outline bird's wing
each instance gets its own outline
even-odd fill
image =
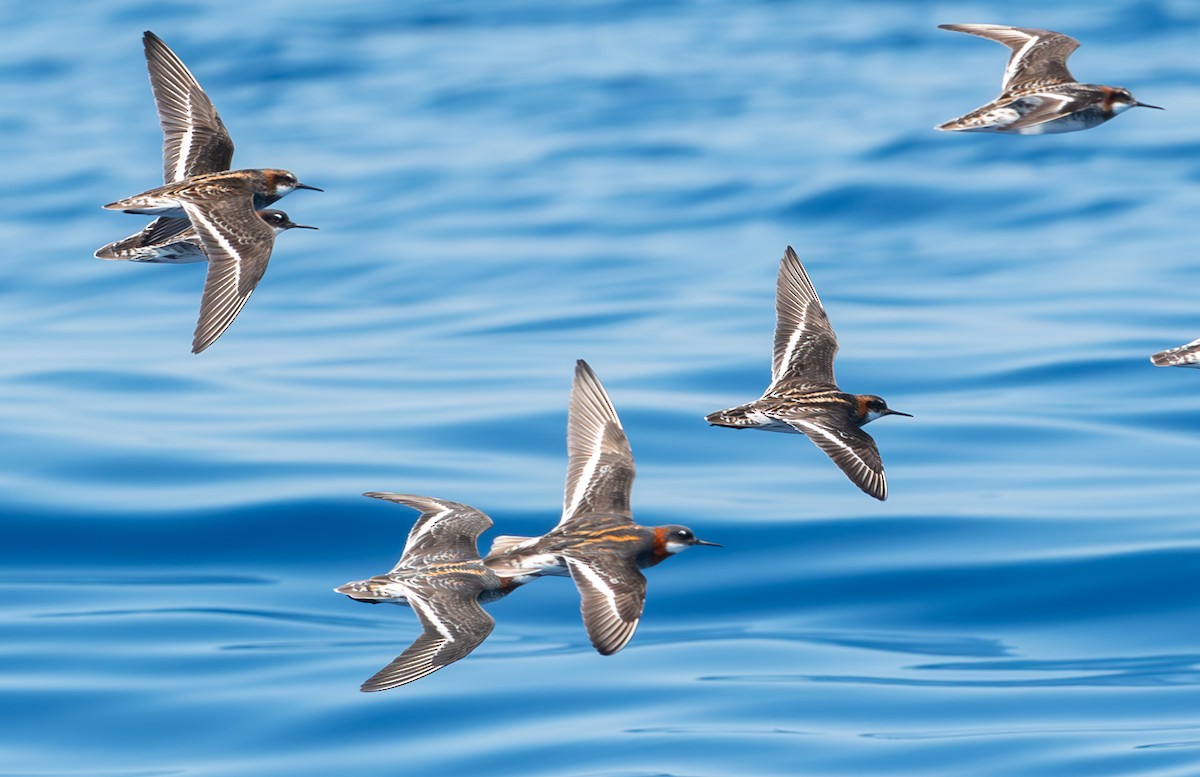
[[[833,363],[838,347],[837,338],[813,286],[793,249],[789,245],[781,262],[777,280],[776,303],[777,318],[772,367],[772,387],[787,383],[821,386],[835,386]]]
[[[601,383],[586,362],[578,360],[569,408],[567,441],[568,459],[563,511],[560,526],[582,515],[600,513],[631,517],[630,497],[635,473],[634,460],[629,443],[616,413]]]
[[[191,229],[191,223],[187,219],[163,216],[155,219],[139,232],[123,239],[108,244],[95,252],[97,258],[118,259],[126,257],[138,249],[154,246],[164,246],[172,243],[190,239],[197,239]]]
[[[193,353],[199,353],[212,344],[228,327],[236,317],[263,276],[272,251],[275,233],[255,212],[251,195],[202,200],[183,200],[183,207],[196,231],[210,260],[193,342]]]
[[[939,28],[974,35],[998,42],[1010,48],[1012,52],[1002,80],[1002,95],[1034,87],[1076,82],[1067,67],[1066,61],[1079,45],[1079,41],[1063,34],[1047,30],[1032,28],[1020,28],[987,24],[943,24]]]
[[[361,690],[366,692],[387,690],[419,679],[466,656],[485,640],[494,627],[494,620],[484,611],[475,594],[431,588],[415,583],[407,600],[424,628],[422,634],[399,656],[362,684]]]
[[[630,641],[638,625],[644,606],[646,590],[646,580],[632,557],[624,557],[611,553],[603,553],[584,558],[574,555],[564,554],[568,569],[581,595],[581,610],[586,630],[595,649],[603,655],[610,655],[619,651]]]
[[[879,500],[885,500],[887,496],[887,486],[880,454],[872,437],[859,427],[828,423],[821,414],[809,412],[803,415],[782,419],[796,430],[803,433],[828,455],[839,468],[863,491]]]
[[[148,30],[143,38],[148,70],[161,125],[164,134],[163,153],[164,182],[170,184],[196,175],[229,170],[235,147],[217,112],[193,75],[164,42]]]
[[[191,228],[191,224],[189,220],[183,218],[167,217],[157,217],[139,233],[140,245],[144,246],[164,244],[174,241]]]
[[[421,568],[435,562],[480,560],[476,542],[481,534],[493,525],[492,520],[484,513],[472,507],[460,503],[423,496],[385,492],[367,492],[364,496],[393,502],[414,508],[421,513],[410,531],[401,558],[393,570]]]
[[[1024,105],[1024,113],[1017,119],[1005,124],[1004,128],[1010,131],[1033,126],[1057,119],[1070,109],[1064,108],[1075,99],[1068,95],[1042,92],[1044,93],[1024,95],[1012,101],[1011,106]]]

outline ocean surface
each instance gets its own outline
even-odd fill
[[[472,775],[544,777],[1200,776],[1200,373],[1152,367],[1149,354],[1200,337],[1200,5],[1188,2],[777,2],[652,0],[369,2],[4,2],[0,4],[0,241],[0,777],[353,777]],[[416,513],[359,496],[370,489],[425,494],[472,504],[494,518],[496,533],[541,534],[559,519],[567,401],[577,358],[596,369],[623,421],[639,465],[633,511],[642,524],[683,523],[724,549],[696,548],[649,571],[649,602],[634,642],[611,658],[590,649],[569,579],[542,579],[490,607],[497,629],[473,655],[414,684],[372,695],[357,688],[420,633],[410,609],[361,605],[330,589],[391,568]],[[203,355],[189,354],[205,267],[100,262],[91,252],[147,223],[99,206],[160,183],[162,145],[140,44],[143,29],[157,32],[199,77],[237,143],[235,167],[285,167],[324,193],[299,191],[280,203],[296,221],[321,228],[280,235],[266,278],[229,331]],[[803,437],[707,427],[704,414],[756,398],[768,382],[777,262],[790,244],[803,260],[841,339],[838,382],[916,416],[873,423],[891,486],[887,503],[867,498]],[[995,97],[1008,52],[991,41],[935,29],[943,22],[989,22],[1063,30],[1084,42],[1070,63],[1080,80],[1124,86],[1165,111],[1133,110],[1092,131],[1041,137],[940,133],[930,129]]]

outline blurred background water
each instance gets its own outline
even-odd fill
[[[1099,2],[530,2],[17,3],[0,3],[0,125],[5,183],[0,190],[0,456],[0,776],[467,775],[586,777],[794,775],[1200,775],[1200,528],[1196,515],[1200,374],[1151,367],[1149,353],[1200,337],[1198,6],[1166,0]],[[415,514],[358,496],[364,490],[402,490],[470,503],[491,514],[501,533],[540,534],[559,517],[567,400],[574,359],[587,358],[609,389],[639,461],[634,510],[641,523],[684,522],[725,550],[696,549],[652,570],[645,619],[629,648],[606,659],[589,648],[569,581],[543,580],[492,606],[494,635],[469,658],[410,686],[369,696],[356,688],[420,632],[410,610],[358,605],[329,589],[391,568]],[[235,138],[235,167],[286,167],[325,193],[298,192],[280,203],[296,220],[322,229],[281,235],[264,282],[226,336],[199,357],[188,353],[205,267],[106,263],[90,253],[146,222],[98,207],[158,183],[161,142],[140,45],[142,30],[155,30],[197,74]],[[798,437],[707,428],[702,415],[756,397],[768,381],[776,262],[790,243],[803,259],[841,338],[840,384],[915,415],[872,424],[892,485],[886,504],[861,495],[812,444]],[[936,30],[939,22],[990,22],[1060,29],[1084,41],[1070,64],[1081,80],[1125,86],[1166,111],[1133,111],[1091,132],[1036,138],[935,133],[931,127],[994,98],[1008,52],[992,42]]]

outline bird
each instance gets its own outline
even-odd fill
[[[362,692],[387,690],[415,681],[465,657],[485,640],[496,625],[481,605],[504,596],[518,584],[501,579],[481,563],[476,544],[479,535],[493,525],[491,519],[482,512],[460,503],[424,496],[386,492],[366,492],[364,496],[399,503],[421,512],[410,532],[401,557],[389,573],[340,585],[333,590],[356,600],[371,603],[391,602],[412,607],[424,631],[405,651],[361,685]]]
[[[1161,351],[1152,355],[1150,359],[1153,364],[1161,367],[1172,366],[1196,368],[1200,368],[1200,338],[1187,344]]]
[[[864,492],[880,500],[887,499],[887,486],[880,454],[874,440],[861,427],[883,415],[913,416],[889,408],[881,396],[844,393],[837,386],[832,365],[838,348],[837,338],[811,282],[792,247],[788,246],[779,268],[776,296],[777,322],[775,332],[771,383],[759,400],[706,415],[709,425],[805,434]]]
[[[676,524],[648,527],[633,522],[630,496],[636,470],[629,442],[608,396],[591,367],[583,360],[577,362],[568,415],[568,460],[563,513],[558,525],[541,537],[498,536],[482,562],[501,578],[521,584],[541,575],[570,575],[580,592],[582,618],[593,647],[603,656],[619,652],[632,638],[645,608],[646,578],[640,571],[694,545],[721,547],[716,543],[698,539],[688,527]]]
[[[192,176],[104,205],[105,209],[122,211],[126,213],[191,218],[187,204],[222,197],[232,193],[247,195],[247,210],[254,210],[257,203],[273,203],[295,189],[321,190],[299,182],[292,172],[279,169],[245,169],[241,170],[228,170]]]
[[[141,232],[128,238],[108,244],[95,252],[96,258],[147,263],[180,264],[208,261],[208,256],[204,251],[195,228],[185,219],[164,218],[155,220]],[[296,228],[317,230],[317,227],[298,224],[291,221],[287,213],[276,209],[264,209],[257,212],[259,217],[273,230],[276,236],[286,230]]]
[[[234,153],[234,144],[217,111],[195,77],[174,52],[154,32],[146,31],[143,36],[144,51],[153,94],[163,134],[163,184],[177,183],[194,176],[230,170]],[[110,259],[115,257],[101,255],[113,250],[114,245],[132,251],[144,247],[154,247],[189,228],[190,224],[180,213],[175,216],[161,216],[139,233],[101,248],[95,253],[98,258]],[[255,199],[255,209],[265,208],[280,197],[264,195]]]
[[[195,231],[209,263],[192,349],[193,354],[202,352],[222,335],[239,313],[265,272],[274,245],[275,229],[260,217],[254,207],[254,195],[275,171],[233,171],[194,177],[168,187],[170,194],[160,196],[164,202],[168,197],[182,208]],[[111,204],[117,208],[138,198]]]
[[[996,41],[1011,49],[1012,53],[1003,77],[1001,94],[993,101],[967,114],[939,125],[935,129],[946,131],[989,132],[1029,135],[1063,133],[1096,127],[1131,107],[1163,108],[1137,101],[1127,88],[1079,83],[1068,70],[1066,60],[1079,45],[1079,41],[1066,35],[1048,30],[988,24],[942,24],[938,28],[974,35]]]
[[[144,50],[152,89],[163,133],[163,179],[165,184],[176,183],[192,176],[228,170],[232,163],[234,145],[215,108],[195,77],[173,51],[154,33],[147,31],[143,35]],[[165,240],[190,228],[186,218],[164,216],[157,219],[141,232],[103,247],[96,252],[97,258],[112,258],[101,254],[117,246],[129,251],[159,245]],[[271,203],[263,201],[257,204],[263,207]]]
[[[111,252],[128,252],[130,256],[176,255],[176,250],[163,248],[192,228],[199,246],[210,262],[193,342],[192,353],[202,352],[223,333],[241,309],[263,275],[272,250],[276,230],[257,213],[295,189],[321,190],[300,182],[292,172],[276,168],[231,170],[233,143],[213,105],[191,72],[160,38],[146,30],[143,40],[149,75],[163,133],[163,185],[103,206],[107,209],[159,217],[135,235],[102,247],[95,256],[109,260]]]

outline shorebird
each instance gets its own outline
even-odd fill
[[[937,130],[1026,134],[1046,134],[1070,132],[1098,126],[1131,107],[1162,108],[1138,102],[1126,88],[1079,83],[1068,70],[1066,61],[1080,43],[1073,38],[1053,31],[988,24],[942,24],[939,28],[978,36],[998,42],[1013,50],[1002,83],[1002,92],[995,100],[965,115],[937,126]]]
[[[889,408],[881,396],[844,393],[837,387],[832,366],[838,347],[836,335],[809,279],[793,249],[789,245],[779,268],[776,296],[777,323],[775,333],[771,383],[760,399],[706,416],[709,424],[734,428],[805,434],[863,491],[882,501],[888,496],[881,456],[873,439],[860,427],[884,415],[912,416]]]
[[[501,578],[523,583],[542,575],[570,575],[580,592],[583,621],[593,646],[604,656],[618,652],[630,641],[640,620],[646,597],[646,577],[640,572],[693,545],[720,546],[699,539],[683,525],[641,526],[633,522],[630,501],[635,466],[629,442],[604,388],[586,362],[578,360],[568,414],[568,464],[562,517],[556,527],[541,537],[498,536],[483,562]]]
[[[163,133],[164,185],[104,206],[108,209],[159,216],[148,227],[137,234],[100,248],[95,256],[111,260],[113,252],[127,252],[132,256],[176,255],[175,249],[163,249],[193,228],[199,245],[210,261],[192,352],[200,353],[222,334],[239,312],[261,278],[270,256],[278,224],[266,224],[257,212],[298,188],[320,190],[302,183],[290,171],[275,169],[230,170],[234,145],[217,112],[194,76],[162,40],[147,30],[143,38],[148,70]]]
[[[494,620],[482,609],[482,604],[505,596],[516,584],[499,578],[481,562],[476,543],[479,535],[493,524],[489,517],[467,505],[423,496],[370,491],[363,496],[391,501],[417,509],[421,514],[409,533],[401,558],[389,573],[347,583],[333,589],[356,600],[372,603],[387,602],[411,606],[423,628],[422,634],[401,654],[360,686],[363,692],[387,690],[417,680],[468,655],[485,640],[494,627]]]
[[[234,151],[233,142],[215,108],[195,77],[173,51],[151,31],[145,31],[143,38],[144,48],[151,85],[163,134],[163,184],[174,184],[194,176],[230,170]],[[144,247],[152,247],[188,229],[190,224],[181,213],[176,216],[161,216],[139,233],[108,245],[96,252],[99,258],[115,258],[100,253],[117,246],[129,251]],[[276,201],[280,197],[265,195],[256,199],[255,209],[262,209]]]

